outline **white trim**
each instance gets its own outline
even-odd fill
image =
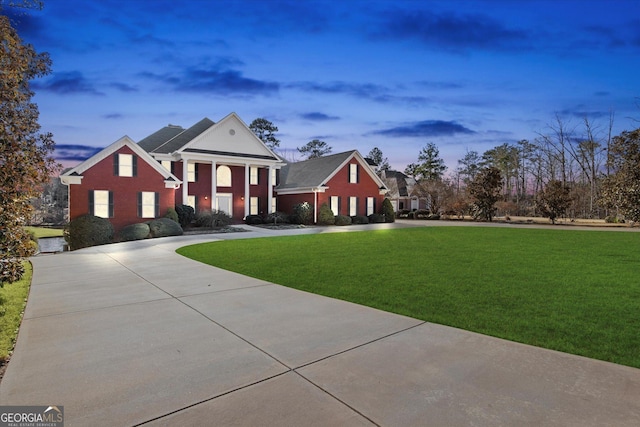
[[[310,193],[315,192],[324,193],[330,187],[326,186],[318,186],[314,187],[301,187],[297,188],[277,189],[276,187],[275,192],[279,195],[297,194],[306,193]]]
[[[80,176],[80,180],[72,179],[68,179],[69,184],[80,184],[84,172],[124,147],[128,147],[140,158],[150,165],[162,176],[168,181],[174,181],[178,184],[181,184],[181,181],[169,171],[168,171],[149,154],[138,145],[129,137],[125,135],[93,156],[89,158],[60,176],[61,178],[64,177]]]

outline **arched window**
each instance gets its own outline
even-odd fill
[[[232,177],[230,167],[223,165],[217,167],[217,172],[216,185],[220,187],[232,187]]]

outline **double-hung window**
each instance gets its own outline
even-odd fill
[[[187,166],[187,181],[190,182],[197,182],[198,178],[198,164],[196,163],[188,163]]]
[[[335,217],[336,216],[340,214],[340,197],[338,196],[331,196],[330,199],[330,207]]]
[[[137,174],[137,156],[130,154],[126,154],[116,153],[114,156],[114,175],[122,177],[135,177]]]
[[[250,167],[250,171],[249,175],[250,181],[250,185],[258,185],[259,183],[259,168],[257,167]]]
[[[113,217],[113,192],[106,190],[90,190],[89,193],[89,211],[92,215],[104,218],[108,218]]]
[[[138,217],[143,218],[156,218],[159,213],[159,196],[157,192],[138,192]]]
[[[358,164],[349,164],[349,183],[358,183]]]
[[[373,197],[367,197],[367,216],[372,215],[375,211],[375,198]]]
[[[250,215],[258,215],[259,213],[259,198],[257,197],[250,197]]]
[[[358,198],[356,197],[349,197],[349,216],[356,216],[357,214],[357,206]]]

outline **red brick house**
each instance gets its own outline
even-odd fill
[[[307,200],[317,208],[324,202],[328,202],[336,214],[353,215],[366,215],[379,209],[386,187],[356,150],[289,165],[263,143],[234,112],[216,123],[206,118],[187,129],[170,124],[136,143],[126,136],[60,176],[62,182],[69,186],[69,220],[88,213],[109,219],[117,231],[127,225],[166,215],[167,209],[178,204],[190,205],[197,211],[216,209],[229,213],[237,222],[249,215],[264,215],[276,211],[291,212],[293,205]]]
[[[349,151],[285,165],[281,171],[279,184],[276,189],[279,209],[285,212],[291,212],[294,205],[305,201],[314,206],[314,222],[317,222],[319,207],[326,202],[335,214],[348,216],[363,215],[367,216],[379,210],[381,206],[388,189],[371,167],[358,151]]]
[[[125,136],[61,176],[62,183],[69,186],[69,207],[70,219],[87,214],[109,218],[116,230],[133,223],[164,216],[168,208],[174,206],[176,191],[180,186],[180,180],[163,167],[147,153],[128,137]]]

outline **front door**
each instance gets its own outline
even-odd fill
[[[218,193],[216,196],[216,201],[217,209],[226,213],[230,216],[232,216],[232,194]]]

